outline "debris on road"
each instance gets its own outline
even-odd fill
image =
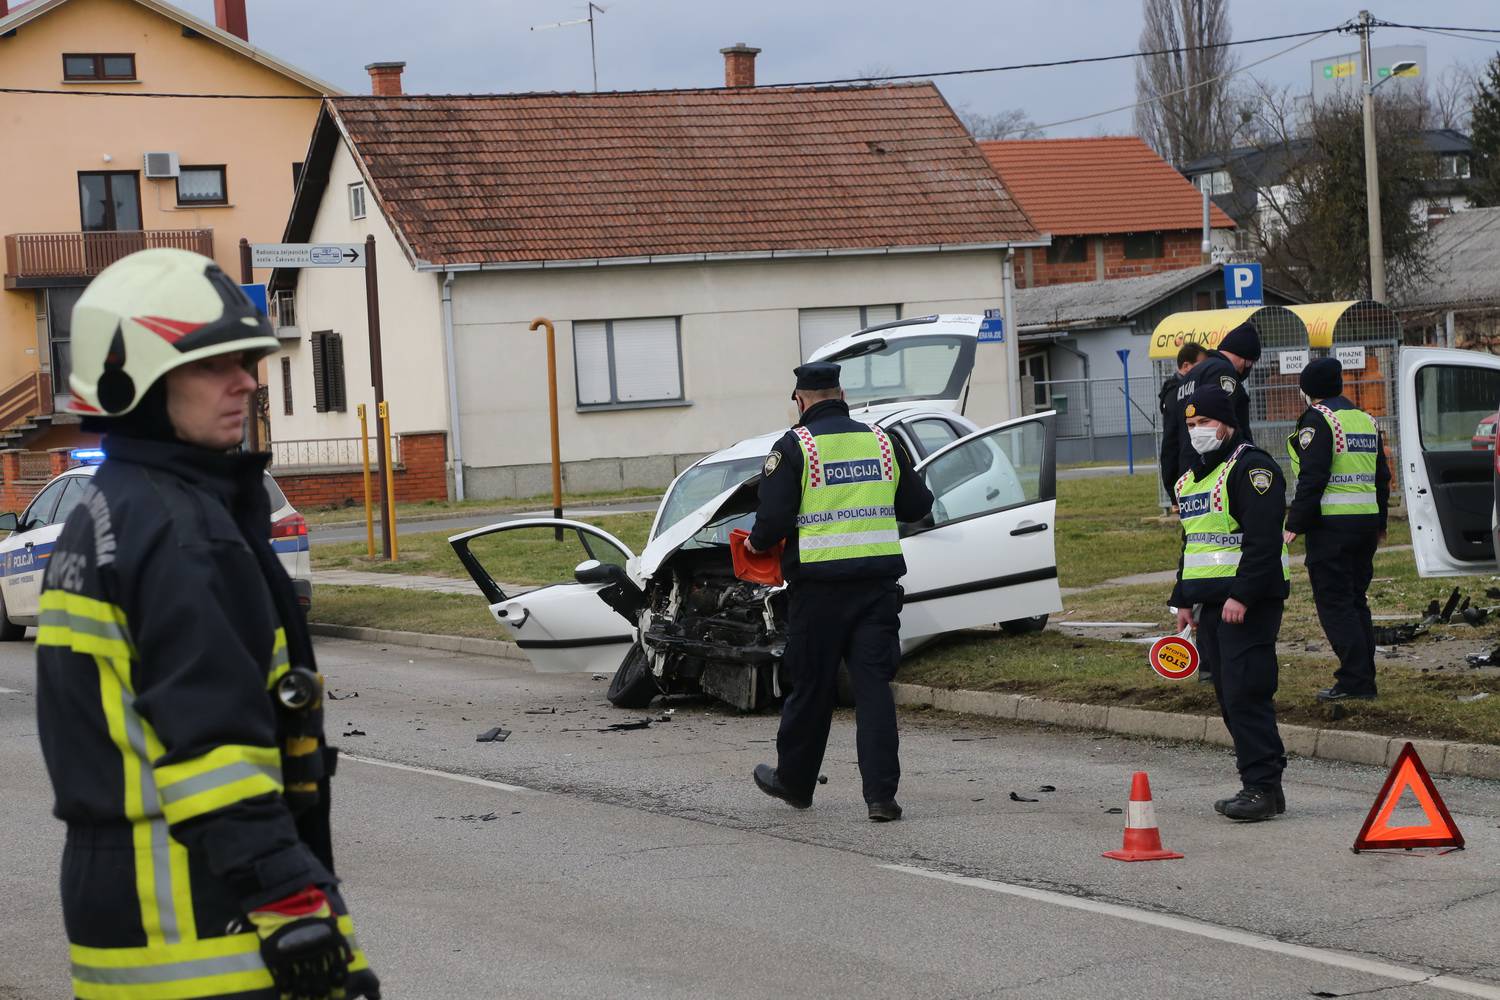
[[[1051,785],[1040,785],[1037,790],[1038,792],[1047,793],[1055,792],[1057,790],[1055,786]]]
[[[1034,803],[1041,801],[1038,799],[1025,797],[1013,791],[1009,793],[1010,800],[1016,802]]]
[[[1390,646],[1410,643],[1428,632],[1428,619],[1424,618],[1421,622],[1407,623],[1395,626],[1385,626],[1374,628],[1374,634],[1376,646]]]
[[[358,729],[350,729],[350,730],[341,734],[343,737],[364,736],[367,734],[363,731]]]
[[[547,707],[549,708],[535,709],[529,709],[525,710],[524,714],[535,715],[552,714],[556,714],[556,710],[555,707]]]
[[[1495,666],[1500,666],[1500,647],[1497,647],[1486,654],[1474,654],[1466,657],[1466,662],[1472,667]]]
[[[636,721],[616,723],[601,729],[596,730],[597,732],[626,731],[643,730],[649,728],[653,721],[650,717],[634,720]]]
[[[331,701],[344,700],[352,698],[358,698],[359,694],[357,691],[346,694],[341,694],[333,690],[329,690],[326,695],[327,699]]]
[[[826,774],[820,774],[817,780],[820,785],[826,785],[828,782],[828,778]]]
[[[1474,694],[1459,696],[1455,700],[1460,703],[1472,703],[1477,702],[1489,697],[1489,692],[1479,692]]]
[[[483,732],[476,737],[476,742],[503,742],[511,735],[511,731],[496,726]]]

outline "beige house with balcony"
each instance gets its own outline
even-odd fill
[[[242,278],[238,243],[276,241],[287,215],[321,98],[339,91],[250,45],[245,0],[216,0],[216,23],[206,22],[158,0],[0,0],[0,88],[31,91],[0,93],[0,117],[7,136],[19,138],[0,159],[0,233],[4,240],[4,274],[0,302],[0,447],[42,450],[77,441],[77,423],[61,412],[66,402],[71,308],[92,276],[120,257],[145,247],[180,247],[213,256],[231,275]],[[233,99],[183,95],[211,95],[241,95]]]

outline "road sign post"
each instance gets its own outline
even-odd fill
[[[1125,410],[1128,474],[1133,476],[1134,470],[1133,447],[1133,436],[1131,414],[1130,381],[1128,365],[1128,357],[1131,351],[1127,349],[1120,349],[1116,352],[1122,363]]]
[[[248,248],[248,266],[276,269],[362,268],[365,272],[370,363],[377,417],[377,441],[387,442],[391,434],[383,385],[383,370],[381,346],[377,266],[374,236],[368,234],[363,244],[306,243],[294,244],[250,244],[242,240],[242,267],[246,266]],[[392,511],[394,488],[387,466],[386,447],[377,446],[377,473],[384,515],[381,521],[383,558],[392,559],[394,522]]]

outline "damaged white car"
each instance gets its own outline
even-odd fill
[[[642,708],[659,694],[705,693],[747,711],[767,705],[781,695],[779,667],[785,644],[785,588],[746,583],[733,576],[728,533],[753,524],[762,462],[783,430],[739,442],[698,462],[673,481],[657,511],[646,546],[639,556],[603,529],[582,522],[542,518],[493,525],[453,536],[449,541],[491,606],[491,612],[541,672],[613,672],[608,699],[619,707]],[[998,623],[1011,634],[1039,630],[1061,606],[1055,551],[1055,426],[1051,411],[977,429],[964,412],[977,345],[980,315],[944,315],[908,319],[859,331],[815,351],[812,359],[838,362],[852,416],[901,437],[936,500],[925,520],[900,526],[906,566],[900,638],[906,651],[951,631]],[[573,579],[527,591],[507,591],[484,567],[484,555],[508,532],[547,533],[574,548],[579,561]]]

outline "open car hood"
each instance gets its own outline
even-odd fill
[[[761,476],[759,471],[742,483],[727,489],[678,521],[671,527],[649,542],[639,557],[639,578],[643,583],[653,577],[671,556],[700,532],[714,522],[756,510],[758,506],[758,486]]]

